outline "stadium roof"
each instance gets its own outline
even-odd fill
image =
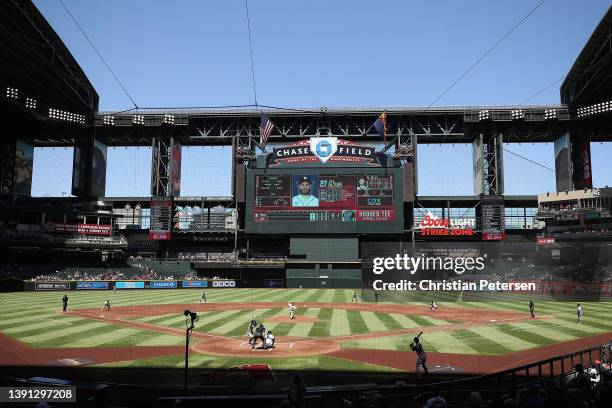
[[[610,7],[594,31],[574,63],[561,86],[561,102],[574,107],[612,100],[612,7]]]

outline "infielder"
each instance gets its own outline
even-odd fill
[[[68,301],[68,297],[66,293],[62,299],[63,312],[65,312],[67,311]]]
[[[111,308],[110,300],[107,299],[105,303],[103,305],[101,309],[101,312],[105,310],[105,309],[110,312]]]
[[[437,311],[438,308],[435,302],[433,301],[432,301],[430,306],[430,310],[433,311]]]
[[[295,319],[295,315],[296,309],[295,302],[292,302],[288,303],[289,318],[292,320]]]
[[[271,330],[270,329],[267,333],[267,334],[264,341],[263,349],[267,349],[269,350],[273,348],[275,348],[275,336],[273,335]]]
[[[418,336],[414,338],[414,340],[410,345],[411,350],[417,352],[416,369],[417,376],[419,379],[421,375],[420,372],[419,367],[423,367],[426,376],[428,374],[428,370],[426,364],[427,355],[422,346],[419,340],[419,337],[423,332]]]
[[[352,302],[358,302],[358,300],[357,291],[354,291],[352,295],[351,303]]]
[[[576,309],[577,315],[577,324],[581,324],[582,323],[583,311],[581,304],[578,304],[577,307],[577,311]]]
[[[532,318],[536,317],[535,316],[535,306],[532,300],[530,300],[529,305],[529,309],[531,317]]]
[[[200,303],[206,303],[207,299],[207,296],[205,291],[202,291],[201,294],[200,299]]]
[[[253,340],[255,333],[255,329],[257,325],[256,321],[255,320],[251,320],[248,327],[246,334],[249,339],[248,343],[251,345],[253,344]]]

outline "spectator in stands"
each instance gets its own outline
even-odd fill
[[[446,403],[445,399],[440,396],[440,392],[438,386],[434,384],[431,388],[431,392],[432,396],[427,402],[424,408],[446,408]]]
[[[471,392],[468,397],[465,404],[467,408],[481,408],[486,407],[486,405],[480,393],[478,392]]]
[[[586,390],[591,389],[591,379],[584,370],[583,364],[575,364],[575,373],[573,378],[570,382],[571,385],[579,389]]]
[[[292,383],[289,389],[288,394],[288,399],[292,407],[299,408],[305,408],[305,396],[306,390],[301,373],[295,373],[293,377]]]

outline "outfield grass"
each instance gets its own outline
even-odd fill
[[[583,325],[576,325],[575,301],[555,301],[547,297],[536,297],[536,313],[551,316],[547,319],[475,326],[457,325],[452,318],[438,319],[423,315],[410,315],[372,311],[323,308],[312,302],[351,303],[352,290],[332,289],[211,289],[207,291],[209,303],[251,303],[238,309],[202,312],[196,328],[198,332],[237,337],[244,335],[248,322],[253,318],[260,320],[279,337],[288,336],[318,338],[359,335],[366,335],[341,341],[341,348],[408,351],[412,335],[407,334],[368,338],[367,333],[375,333],[440,326],[440,330],[429,332],[422,338],[425,349],[431,352],[495,355],[530,349],[601,333],[612,332],[612,302],[581,302],[584,309]],[[62,292],[22,292],[0,294],[0,332],[36,348],[58,348],[169,345],[181,345],[185,339],[179,336],[61,313]],[[201,290],[196,289],[163,290],[99,291],[69,291],[69,310],[100,307],[107,298],[114,306],[162,305],[158,316],[133,317],[133,321],[174,328],[184,328],[184,315],[163,311],[163,305],[198,303]],[[457,301],[457,294],[436,294],[440,311],[462,306],[472,308],[476,316],[480,310],[509,310],[527,314],[528,296],[498,294],[494,296],[469,296],[470,301]],[[327,356],[286,358],[274,363],[288,369],[299,368],[378,370],[382,367],[347,361]],[[219,357],[194,353],[193,366],[215,368],[257,362],[260,358]],[[182,356],[168,356],[135,361],[113,363],[107,366],[181,366]],[[287,316],[287,308],[258,308],[260,302],[285,302],[296,301],[298,318],[296,323],[271,322],[267,319]],[[380,300],[425,306],[423,299],[410,301],[393,293],[384,293]],[[300,322],[300,315],[317,320]]]

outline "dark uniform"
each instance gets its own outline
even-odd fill
[[[530,300],[529,304],[529,308],[532,319],[533,318],[535,317],[535,306],[532,300]]]
[[[255,330],[255,335],[254,333],[253,339],[252,348],[255,348],[257,344],[257,340],[261,338],[262,344],[263,345],[265,345],[265,328],[263,324],[260,324]]]
[[[379,298],[379,293],[380,292],[376,291],[374,293],[375,302],[378,302]]]
[[[253,343],[253,339],[255,334],[255,330],[257,326],[257,324],[255,320],[251,320],[251,321],[247,330],[246,336],[247,335],[249,339],[249,344],[252,345]]]
[[[417,352],[416,368],[416,372],[418,377],[420,377],[420,372],[419,367],[423,367],[425,374],[428,375],[428,370],[425,364],[426,364],[427,355],[422,346],[420,342],[418,337],[415,337],[413,342],[410,345],[411,350]]]
[[[352,295],[352,300],[350,301],[354,302],[358,302],[357,292],[355,290]]]
[[[62,299],[63,308],[63,312],[65,312],[67,311],[68,301],[68,295],[67,297],[66,293]]]

